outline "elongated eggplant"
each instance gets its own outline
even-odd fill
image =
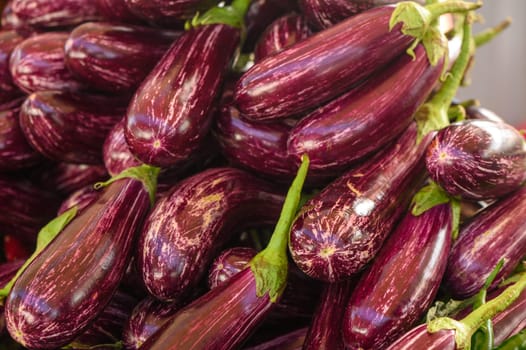
[[[340,168],[381,148],[405,130],[413,119],[413,115],[431,92],[439,78],[443,67],[443,60],[434,67],[430,64],[423,46],[419,45],[415,51],[416,59],[412,59],[409,55],[404,55],[377,76],[371,78],[363,85],[356,88],[314,111],[298,122],[291,130],[288,140],[288,153],[298,160],[306,152],[311,159],[311,167],[316,170]]]
[[[254,51],[255,59],[255,63],[266,57],[282,51],[286,48],[310,36],[311,32],[304,18],[300,15],[293,13],[277,19],[269,25],[259,39]]]
[[[72,91],[80,90],[83,86],[66,67],[64,46],[69,35],[67,32],[53,32],[34,35],[28,38],[16,46],[11,55],[9,65],[11,74],[14,82],[19,88],[28,93],[39,91],[51,90]]]
[[[209,8],[217,2],[217,0],[172,0],[168,1],[162,0],[124,0],[130,12],[139,17],[159,25],[174,27],[180,26],[185,20],[190,19],[198,12],[201,12]]]
[[[103,23],[85,23],[75,28],[69,36],[65,44],[66,65],[74,75],[90,86],[103,91],[114,92],[133,92],[150,72],[171,44],[180,34],[179,32],[165,31],[151,28],[121,24]]]
[[[208,276],[208,285],[211,290],[224,283],[233,276],[245,269],[250,261],[257,253],[255,249],[248,247],[233,247],[235,248],[230,248],[224,251],[218,256],[214,260],[210,268]]]
[[[452,210],[450,204],[443,204],[432,208],[417,217],[409,212],[388,239],[371,266],[364,272],[346,306],[342,328],[346,346],[351,349],[383,349],[412,327],[434,300],[446,268],[452,237]]]
[[[136,24],[142,22],[140,18],[133,14],[128,7],[125,0],[97,0],[98,10],[105,20],[112,22],[123,23],[132,23]]]
[[[143,228],[138,247],[138,265],[145,283],[150,293],[159,299],[167,301],[177,299],[191,290],[204,275],[208,266],[221,246],[236,233],[247,227],[265,223],[272,223],[278,216],[283,197],[280,192],[267,183],[243,171],[231,168],[217,168],[203,171],[179,183],[164,197],[158,201]]]
[[[117,122],[122,119],[125,112],[125,107],[119,99],[109,97],[54,91],[32,93],[23,104],[20,113],[20,123],[22,130],[32,147],[48,158],[61,162],[66,162],[86,164],[102,164],[102,148],[106,135]]]
[[[490,290],[497,286],[514,268],[526,253],[526,207],[526,187],[491,205],[476,216],[461,229],[459,238],[453,245],[449,259],[444,281],[445,287],[456,298],[463,298],[473,295],[483,286],[485,281],[500,259],[504,259],[504,264],[491,287]]]
[[[494,122],[482,120],[466,120],[451,125],[441,130],[435,137],[428,150],[426,158],[426,165],[431,177],[451,195],[473,200],[491,199],[500,197],[518,189],[526,179],[526,142],[520,133],[510,125],[500,122]]]
[[[301,350],[308,330],[307,328],[301,328],[263,343],[255,346],[244,348],[244,350]]]
[[[23,94],[14,83],[9,69],[9,60],[15,47],[24,40],[24,37],[20,35],[14,30],[2,30],[0,33],[0,104],[6,103]]]
[[[19,268],[23,265],[24,261],[21,260],[17,261],[3,263],[0,264],[0,288],[3,288],[16,274]],[[4,309],[3,305],[0,305],[0,336],[4,333],[5,328]]]
[[[523,291],[517,300],[516,300],[507,308],[492,319],[494,338],[494,346],[499,346],[508,338],[518,333],[522,330],[526,328],[526,291]],[[489,298],[495,297],[490,294]]]
[[[426,324],[423,324],[414,328],[405,334],[389,347],[388,350],[412,350],[416,349],[439,350],[456,350],[455,339],[455,330],[444,330],[434,333],[428,333]]]
[[[108,173],[103,165],[76,164],[63,162],[55,164],[40,171],[35,181],[42,186],[42,187],[52,189],[64,196],[69,195],[76,191],[100,181],[104,180],[108,178]],[[117,174],[109,174],[113,176]]]
[[[142,166],[135,171],[137,178],[122,178],[109,184],[96,202],[73,219],[62,231],[27,267],[14,284],[7,298],[5,311],[7,327],[11,337],[24,346],[35,349],[54,349],[68,344],[84,332],[95,318],[102,312],[116,290],[128,264],[137,231],[148,211],[155,187],[156,171]]]
[[[289,247],[292,257],[300,269],[311,277],[325,281],[335,282],[349,277],[363,268],[376,254],[398,219],[404,212],[417,187],[422,183],[425,175],[424,157],[425,149],[430,140],[428,136],[417,146],[416,142],[417,132],[414,122],[402,135],[396,143],[359,167],[343,175],[306,203],[299,212],[291,230]]]
[[[57,212],[57,216],[63,213],[74,206],[77,206],[77,209],[79,212],[85,209],[91,204],[96,201],[99,196],[100,196],[100,192],[94,189],[93,185],[89,185],[74,192],[63,201]]]

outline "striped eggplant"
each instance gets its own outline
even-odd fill
[[[394,144],[359,167],[344,174],[307,202],[300,211],[291,229],[289,246],[292,257],[300,269],[311,277],[329,282],[337,282],[349,277],[363,268],[369,261],[375,257],[383,242],[405,210],[416,190],[423,181],[425,174],[424,157],[425,149],[430,140],[428,136],[417,146],[417,129],[414,122]]]
[[[428,149],[426,157],[426,165],[432,179],[436,182],[450,194],[471,200],[480,200],[498,198],[518,189],[526,179],[526,142],[520,133],[514,128],[506,123],[483,120],[467,120],[452,124],[438,132]]]
[[[137,16],[132,13],[126,4],[126,0],[97,0],[98,10],[104,19],[111,22],[124,23],[134,23],[134,24],[142,22]]]
[[[215,0],[172,0],[168,1],[164,0],[124,0],[130,12],[138,17],[158,25],[174,27],[180,26],[185,20],[190,19],[198,12],[206,10],[218,2]]]
[[[411,328],[419,319],[434,299],[445,271],[452,238],[452,210],[450,204],[441,204],[430,209],[419,216],[408,213],[388,239],[371,265],[360,278],[352,295],[346,304],[343,322],[343,336],[348,349],[383,349]]]
[[[53,164],[49,167],[44,166],[35,177],[35,182],[45,188],[53,189],[55,191],[64,196],[70,195],[70,194],[87,186],[95,184],[96,182],[104,180],[108,178],[108,173],[103,165],[97,165],[66,163],[65,162]],[[117,174],[109,174],[113,176]]]
[[[307,153],[311,159],[311,166],[313,170],[337,169],[349,164],[380,149],[403,132],[413,120],[413,115],[432,91],[442,72],[444,62],[442,59],[435,67],[430,64],[422,44],[415,49],[416,60],[408,55],[403,55],[385,70],[369,80],[363,85],[356,88],[314,111],[298,122],[292,129],[288,138],[288,153],[298,161],[302,154]]]
[[[5,110],[0,110],[0,171],[18,170],[30,167],[38,163],[42,160],[42,156],[29,145],[20,127],[19,120],[19,116],[20,106],[24,99],[20,98],[15,101],[15,106]]]
[[[518,333],[522,330],[526,328],[526,291],[523,291],[517,300],[516,300],[506,309],[498,314],[492,319],[494,338],[494,346],[498,346],[504,342],[508,338]],[[487,298],[492,299],[492,294]]]
[[[5,262],[0,264],[0,288],[2,288],[15,276],[17,272],[24,262],[22,259],[17,261],[9,262]],[[3,305],[0,305],[0,336],[4,334],[5,328],[4,309]]]
[[[465,109],[467,119],[471,119],[484,120],[500,123],[505,123],[505,121],[501,117],[491,110],[490,110],[486,108],[474,105],[475,106],[470,106]]]
[[[57,212],[57,217],[74,206],[77,206],[77,211],[81,212],[94,202],[95,202],[100,195],[100,192],[94,189],[93,185],[89,185],[74,192],[65,199],[61,204]]]
[[[255,62],[257,62],[266,57],[282,51],[286,48],[293,45],[298,42],[305,39],[311,35],[311,32],[304,18],[300,15],[293,13],[281,17],[272,22],[262,34],[259,39],[254,50]]]
[[[66,32],[51,32],[49,33],[37,34],[28,38],[16,46],[11,55],[9,65],[13,81],[19,88],[27,93],[49,90],[74,91],[82,90],[83,86],[66,67],[64,46],[69,34]]]
[[[242,271],[248,264],[253,257],[257,254],[257,250],[250,247],[234,247],[223,251],[223,252],[216,257],[211,265],[208,275],[208,285],[209,289],[213,289],[227,281],[236,274]]]
[[[34,349],[54,349],[70,343],[85,331],[96,317],[102,312],[116,290],[129,262],[137,231],[149,209],[151,200],[154,196],[157,171],[149,167],[144,166],[133,169],[132,178],[124,178],[116,179],[107,186],[99,198],[90,207],[79,214],[44,249],[27,267],[15,282],[6,300],[5,312],[7,328],[11,336],[23,346]]]
[[[46,157],[56,161],[86,164],[102,164],[102,148],[106,135],[117,122],[122,119],[125,112],[125,106],[120,99],[109,97],[82,94],[70,92],[50,91],[32,93],[22,105],[20,113],[20,126],[31,146]]]
[[[3,104],[12,100],[23,94],[14,83],[9,68],[9,60],[15,47],[24,40],[24,37],[20,35],[14,30],[2,30],[0,33],[0,104]]]
[[[112,92],[133,92],[150,72],[171,44],[180,34],[179,32],[165,31],[152,28],[130,25],[102,22],[96,23],[92,22],[80,25],[71,32],[65,44],[66,65],[74,75],[90,86],[103,91]]]
[[[244,348],[244,350],[301,350],[308,330],[307,328],[301,328],[294,331],[257,345]]]
[[[456,298],[464,298],[473,295],[483,286],[485,281],[500,259],[504,259],[504,264],[492,285],[490,290],[496,287],[514,268],[526,254],[526,188],[522,188],[486,208],[465,225],[461,229],[459,237],[452,247],[444,280],[444,286],[451,295]]]
[[[278,216],[283,197],[279,191],[269,184],[241,170],[230,168],[215,168],[203,171],[179,183],[164,197],[159,200],[147,220],[142,231],[138,247],[138,266],[146,286],[151,294],[163,301],[179,299],[190,291],[205,274],[206,270],[221,247],[235,234],[248,226],[253,227],[259,224],[272,223]]]

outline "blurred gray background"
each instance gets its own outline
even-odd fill
[[[484,0],[483,6],[479,11],[485,19],[485,23],[474,25],[474,34],[486,27],[495,25],[507,17],[511,17],[512,25],[491,42],[477,50],[474,67],[471,72],[471,85],[460,90],[457,96],[462,100],[472,98],[480,99],[481,106],[491,109],[510,123],[516,125],[526,125],[526,0]]]

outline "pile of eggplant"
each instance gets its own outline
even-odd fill
[[[2,0],[0,43],[0,349],[283,350],[461,350],[526,349],[526,143],[521,132],[475,100],[461,101],[454,96],[467,81],[478,47],[492,42],[509,24],[509,20],[474,34],[472,27],[482,3],[469,0],[169,0]]]

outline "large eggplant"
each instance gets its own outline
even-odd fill
[[[13,30],[2,30],[0,33],[0,104],[8,102],[17,97],[22,95],[22,93],[19,89],[13,82],[9,67],[9,60],[15,47],[24,40],[24,37]]]
[[[53,164],[50,166],[43,166],[42,168],[34,171],[39,173],[35,175],[35,182],[45,188],[53,189],[62,195],[66,196],[86,186],[95,184],[96,182],[104,180],[108,178],[108,173],[103,165],[95,165],[66,163],[62,162],[62,163]],[[117,174],[109,174],[113,176]]]
[[[506,123],[483,120],[466,120],[451,125],[439,131],[429,147],[426,158],[426,165],[431,177],[451,195],[473,200],[495,199],[518,189],[526,179],[526,143],[522,135],[514,128]]]
[[[351,349],[383,349],[412,327],[430,305],[434,299],[445,271],[452,238],[452,210],[450,204],[443,204],[432,208],[417,217],[408,213],[389,238],[369,268],[364,272],[346,306],[342,328],[346,346]]]
[[[65,162],[89,164],[102,164],[102,148],[106,135],[117,122],[123,118],[125,107],[119,99],[109,97],[54,91],[32,93],[23,104],[20,113],[20,122],[22,130],[32,147],[48,158],[61,162]]]
[[[222,245],[237,232],[248,226],[252,227],[264,223],[272,223],[278,216],[283,197],[280,192],[267,183],[243,171],[231,168],[216,168],[203,171],[179,183],[164,197],[158,201],[143,228],[138,248],[138,265],[146,285],[151,294],[164,301],[176,299],[189,292],[206,273],[206,269]]]
[[[130,12],[138,17],[149,21],[159,25],[175,27],[180,26],[185,20],[190,19],[198,12],[201,12],[209,8],[217,2],[217,0],[168,0],[124,0]]]
[[[66,63],[71,72],[88,85],[103,91],[114,92],[133,92],[157,63],[171,44],[180,34],[179,32],[166,31],[145,27],[121,24],[103,23],[86,23],[75,28],[71,33],[65,44]]]
[[[76,80],[65,64],[65,57],[64,46],[69,34],[66,32],[53,32],[38,34],[30,37],[16,46],[11,55],[10,62],[10,70],[14,83],[24,91],[30,93],[37,91],[53,90],[70,91],[76,91],[82,89],[82,84]]]
[[[424,153],[430,138],[426,138],[417,146],[417,129],[414,122],[395,143],[367,162],[343,175],[306,203],[299,212],[290,232],[290,250],[292,257],[300,269],[311,277],[329,282],[335,282],[349,277],[360,270],[375,257],[383,242],[405,210],[410,200],[425,176]]]
[[[96,202],[75,217],[62,231],[27,267],[14,284],[7,298],[5,311],[7,328],[12,337],[23,346],[35,349],[54,349],[68,344],[85,331],[93,320],[102,312],[116,290],[129,262],[137,231],[149,209],[151,197],[155,191],[156,171],[145,167],[136,169],[135,178],[121,178],[109,184]]]
[[[301,350],[308,330],[307,328],[301,328],[273,339],[257,345],[244,348],[244,350]]]

